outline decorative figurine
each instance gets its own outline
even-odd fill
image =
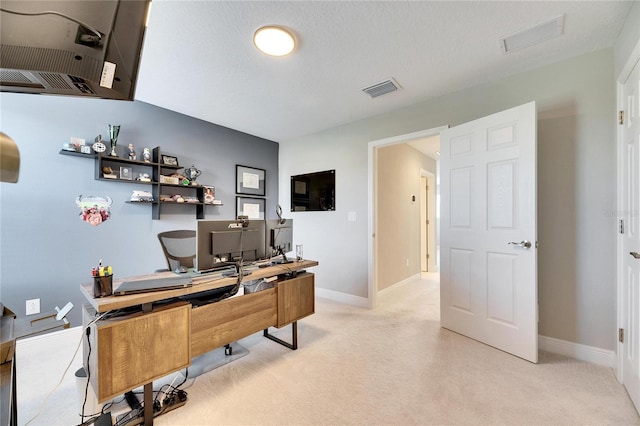
[[[135,153],[134,145],[130,143],[128,146],[128,154],[129,160],[136,160],[137,158],[136,151]]]
[[[143,150],[143,154],[142,154],[144,162],[151,162],[151,153],[150,148],[144,148]]]
[[[117,141],[119,134],[120,129],[120,125],[113,125],[109,124],[108,127],[109,134],[111,143],[111,151],[109,155],[114,157],[118,157],[116,150]]]

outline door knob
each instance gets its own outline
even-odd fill
[[[640,254],[636,252],[630,252],[631,257],[632,256],[636,259],[640,259]]]
[[[530,241],[526,240],[524,240],[520,242],[510,242],[507,244],[512,245],[519,246],[524,248],[527,249],[531,248],[532,245]]]

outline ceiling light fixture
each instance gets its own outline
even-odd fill
[[[282,27],[276,26],[265,26],[256,31],[253,38],[255,46],[262,52],[271,56],[283,56],[287,55],[293,51],[295,47],[295,38],[291,32]]]

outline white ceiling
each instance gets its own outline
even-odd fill
[[[199,1],[153,0],[137,87],[136,99],[213,123],[279,142],[294,141],[301,136],[369,117],[592,51],[613,46],[629,12],[633,2],[597,1],[294,1]],[[509,54],[503,54],[498,42],[500,37],[531,27],[561,14],[565,14],[564,35]],[[267,24],[285,25],[297,35],[298,47],[293,54],[281,58],[267,57],[253,47],[252,36],[256,29]],[[402,86],[401,90],[373,99],[360,90],[365,87],[392,76]]]

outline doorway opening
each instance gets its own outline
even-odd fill
[[[424,267],[431,271],[436,271],[438,259],[437,246],[437,218],[436,214],[437,194],[437,153],[439,146],[439,135],[447,126],[440,127],[370,142],[368,148],[369,171],[368,176],[369,200],[369,229],[371,237],[369,241],[369,282],[368,293],[369,307],[374,308],[376,301],[376,294],[389,286],[389,278],[385,276],[381,278],[381,267],[390,268],[386,253],[394,251],[380,241],[385,232],[398,236],[398,224],[407,219],[401,214],[396,214],[392,220],[380,220],[381,208],[401,211],[401,205],[380,203],[381,194],[384,189],[388,192],[380,178],[379,168],[381,160],[381,149],[401,144],[409,145],[421,151],[420,146],[431,145],[431,157],[436,165],[429,170],[424,167],[418,167],[410,179],[415,179],[417,192],[408,197],[418,210],[418,215],[415,219],[415,232],[411,229],[406,231],[406,241],[416,239],[415,253],[408,254],[406,261],[403,257],[395,266],[399,269],[406,268],[411,271],[411,275],[404,274],[405,279],[411,279],[415,274],[420,275],[423,270],[422,264],[424,258]],[[420,190],[420,184],[423,174],[426,181],[432,180],[432,191]],[[424,201],[424,220],[420,219],[420,212]],[[428,219],[429,206],[431,206],[432,217]],[[392,279],[391,285],[401,281]],[[415,263],[413,258],[408,258],[415,255]]]

